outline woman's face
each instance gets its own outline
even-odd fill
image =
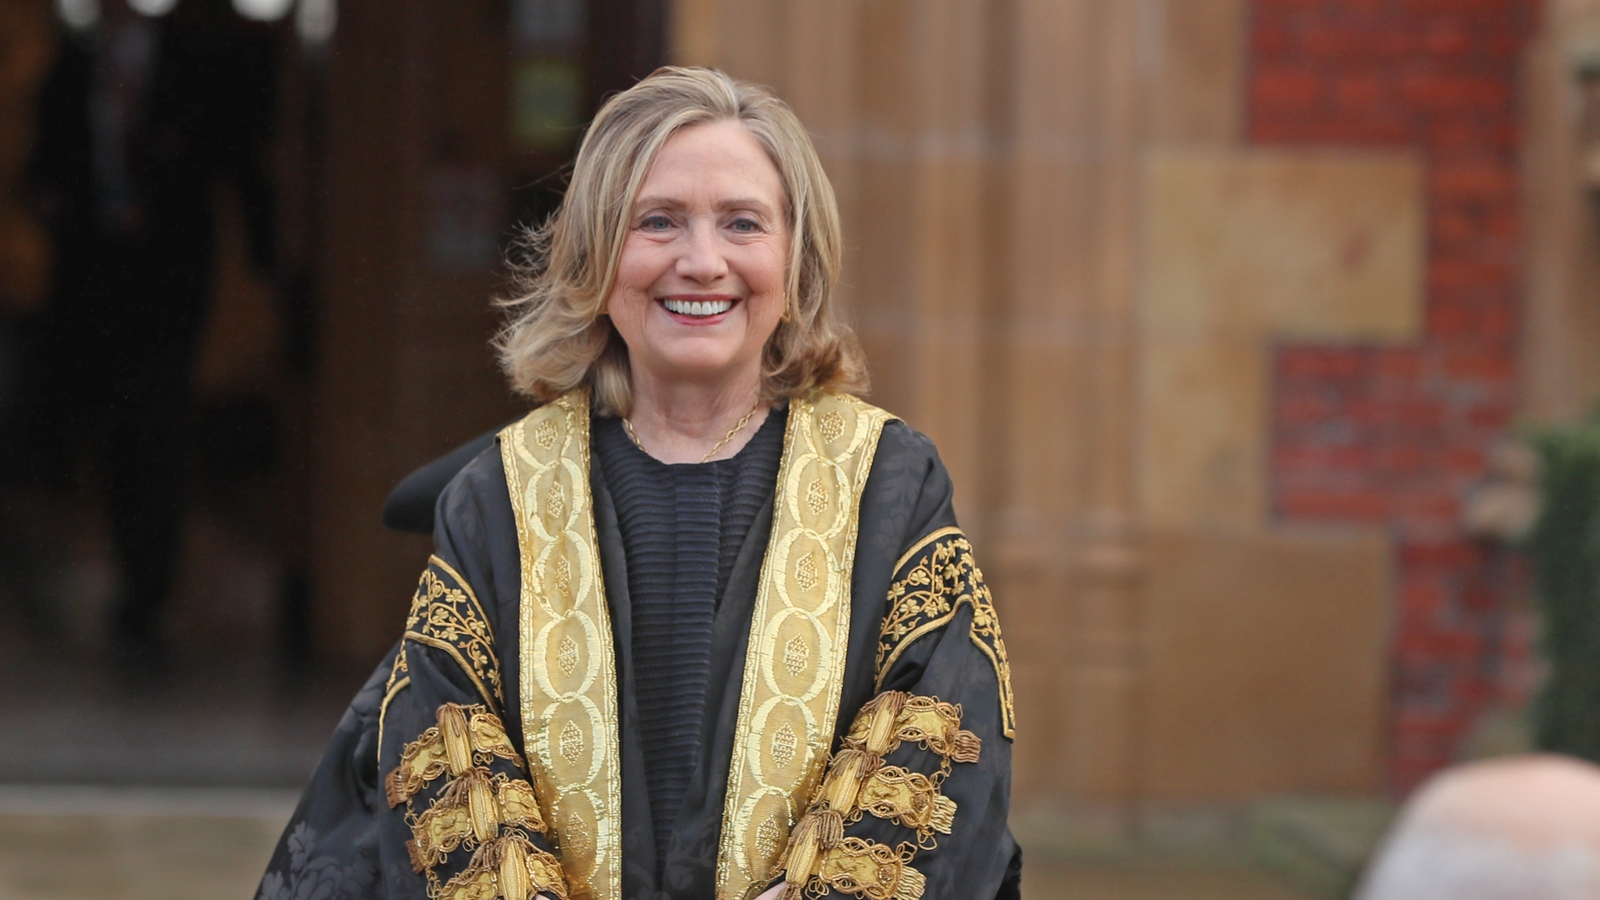
[[[758,385],[762,350],[782,316],[789,240],[780,175],[761,145],[739,122],[724,121],[683,128],[662,146],[631,211],[628,229],[607,311],[627,346],[636,385],[642,376],[658,383],[692,382],[738,391],[744,379]]]

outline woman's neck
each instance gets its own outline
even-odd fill
[[[633,407],[628,421],[634,437],[648,454],[665,463],[699,463],[703,461],[729,458],[741,450],[760,427],[770,410],[768,404],[760,402],[759,379],[743,379],[737,384],[714,385],[676,381],[666,383],[635,371],[632,383]]]

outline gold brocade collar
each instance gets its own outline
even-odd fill
[[[811,400],[791,400],[770,536],[752,617],[717,865],[717,900],[747,900],[764,888],[826,765],[838,713],[850,623],[852,575],[861,496],[888,413],[851,396],[825,393]],[[621,900],[621,815],[617,673],[589,483],[590,417],[588,391],[578,389],[538,409],[501,432],[502,459],[517,527],[521,564],[519,681],[526,754],[532,780],[574,900]]]

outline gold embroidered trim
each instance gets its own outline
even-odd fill
[[[476,851],[467,868],[445,884],[439,893],[439,900],[531,900],[540,893],[568,900],[568,892],[559,861],[552,855],[533,845],[524,834],[512,831],[501,837],[485,843]]]
[[[497,797],[504,824],[522,827],[537,833],[544,833],[547,829],[537,802],[537,797],[531,784],[525,781],[508,779],[499,784]]]
[[[445,862],[448,854],[467,842],[483,843],[493,838],[498,832],[499,817],[491,775],[487,769],[475,767],[459,775],[446,791],[440,794],[425,812],[411,823],[414,839],[407,844],[414,870],[419,873]]]
[[[896,849],[861,838],[847,837],[817,854],[812,865],[815,874],[803,885],[790,883],[782,894],[783,900],[798,900],[803,895],[818,897],[830,891],[844,892],[869,900],[920,900],[926,885],[926,878],[910,864],[915,854],[915,849],[904,842]]]
[[[500,433],[502,460],[517,528],[521,570],[519,613],[521,714],[529,766],[541,810],[575,900],[620,900],[621,804],[616,668],[590,490],[590,410],[587,390],[579,389],[535,410]]]
[[[887,596],[891,607],[882,625],[877,651],[877,683],[880,688],[894,662],[916,639],[950,624],[962,604],[972,607],[973,615],[969,638],[990,659],[995,671],[1000,695],[1003,735],[1009,739],[1015,739],[1014,714],[1009,661],[991,594],[974,559],[970,543],[958,528],[950,527],[932,532],[906,553],[896,565],[896,573],[905,572],[892,583]],[[904,568],[915,559],[915,565],[907,572]]]
[[[499,718],[481,706],[468,707],[455,704],[443,704],[437,712],[438,725],[429,728],[403,749],[400,764],[385,778],[386,796],[391,808],[407,801],[427,784],[447,772],[458,777],[475,765],[485,764],[495,757],[507,759],[519,767],[523,766],[522,759],[513,748]]]
[[[977,763],[981,750],[981,740],[975,733],[960,728],[961,706],[930,697],[912,696],[900,691],[888,691],[864,704],[853,722],[843,746],[860,748],[880,757],[890,752],[902,742],[913,742],[941,756],[945,773],[952,762]]]
[[[408,673],[408,666],[403,641],[396,651],[396,655],[391,667],[391,672],[385,687],[385,692],[380,707],[377,748],[376,752],[381,764],[384,730],[387,708],[393,700],[410,682]]]
[[[783,900],[799,900],[803,891],[816,895],[829,887],[852,890],[823,877],[823,861],[844,844],[843,827],[860,820],[866,812],[916,831],[916,844],[903,843],[893,852],[902,863],[909,864],[917,850],[937,847],[935,833],[950,834],[957,807],[940,789],[954,762],[977,762],[981,743],[975,734],[960,729],[960,706],[893,690],[879,695],[861,707],[841,748],[834,756],[815,802],[796,826],[781,862],[789,884]],[[940,770],[930,776],[910,771],[900,766],[884,766],[883,756],[904,741],[915,741],[941,756]]]
[[[470,586],[454,569],[437,556],[432,556],[420,579],[406,624],[405,639],[441,649],[450,655],[471,679],[482,697],[494,709],[504,708],[503,693],[491,626]]]
[[[919,900],[925,888],[925,877],[909,864],[914,853],[904,845],[897,849],[854,837],[844,839],[839,846],[824,853],[819,862],[817,880],[832,890],[847,892],[872,900]]]
[[[939,786],[931,777],[896,766],[884,766],[869,776],[859,787],[857,809],[917,831],[920,841],[929,840],[933,833],[951,834],[957,804],[942,794]]]
[[[783,456],[778,476],[772,529],[753,611],[718,854],[716,900],[748,900],[771,882],[797,819],[822,777],[834,734],[849,635],[852,575],[861,497],[888,414],[851,396],[826,393],[812,400],[791,400]]]
[[[449,769],[442,737],[438,727],[430,727],[417,739],[407,744],[403,750],[400,764],[385,778],[386,798],[391,809],[407,801],[430,782],[446,773]]]
[[[486,768],[496,758],[508,759],[521,768],[522,760],[512,747],[499,718],[483,707],[446,703],[437,710],[438,723],[403,749],[401,762],[384,780],[390,807],[406,804],[406,821],[414,836],[405,845],[415,872],[428,876],[428,897],[462,900],[494,900],[498,897],[526,899],[542,890],[564,898],[568,895],[555,858],[530,844],[526,833],[546,830],[532,784]],[[476,850],[466,872],[442,886],[434,869],[447,861],[449,854],[462,847]],[[421,815],[414,813],[411,803],[417,791],[447,772],[452,778]],[[501,835],[502,826],[510,826],[511,830]],[[509,885],[511,894],[500,890]]]

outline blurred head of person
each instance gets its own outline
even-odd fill
[[[856,337],[840,316],[834,300],[842,243],[835,196],[807,133],[789,106],[765,89],[708,69],[666,67],[605,102],[583,138],[562,205],[546,223],[526,235],[514,295],[503,302],[512,317],[497,339],[502,363],[516,390],[542,403],[582,385],[591,387],[598,412],[630,416],[638,380],[746,385],[766,404],[824,389],[858,392],[865,389],[865,369]]]
[[[1426,783],[1408,803],[1357,890],[1356,900],[1592,900],[1600,895],[1600,766],[1555,755],[1529,755],[1464,765],[1443,772]]]

